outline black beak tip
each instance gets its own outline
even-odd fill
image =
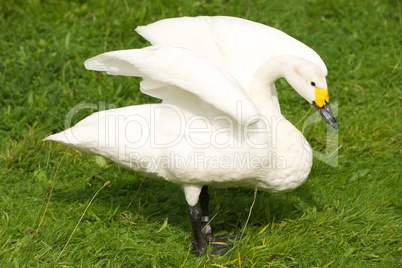
[[[333,120],[333,122],[329,123],[335,130],[338,130],[339,126],[338,122],[334,119],[336,118],[332,118]]]
[[[328,103],[322,107],[320,107],[313,102],[313,104],[314,106],[326,122],[336,130],[338,130],[339,126],[339,125],[334,116],[330,106]]]

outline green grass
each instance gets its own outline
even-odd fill
[[[283,1],[176,1],[170,0],[146,1],[20,1],[4,0],[0,5],[0,254],[0,267],[297,267],[402,267],[402,199],[401,164],[402,38],[402,14],[400,1],[315,0],[303,2]],[[197,257],[191,253],[191,232],[185,200],[178,186],[162,181],[149,179],[92,156],[53,143],[40,141],[47,135],[64,129],[64,118],[76,104],[89,103],[118,107],[156,101],[138,92],[138,78],[112,77],[84,70],[83,63],[85,59],[105,51],[145,46],[146,42],[133,32],[135,27],[163,18],[185,15],[228,15],[246,18],[276,27],[296,37],[312,47],[322,56],[329,70],[327,81],[331,91],[331,100],[339,106],[338,165],[332,166],[316,159],[308,181],[294,192],[275,195],[259,192],[246,229],[247,237],[236,245],[227,257]],[[244,189],[212,190],[211,210],[215,217],[212,223],[217,233],[242,232],[253,200],[253,191]],[[282,80],[279,84],[282,110],[291,122],[296,123],[309,112],[309,106]],[[306,127],[305,134],[314,150],[323,152],[326,147],[326,127],[324,121]],[[85,108],[73,117],[75,122],[98,109]],[[90,201],[107,180],[112,182],[103,189]],[[296,125],[302,129],[303,121]]]

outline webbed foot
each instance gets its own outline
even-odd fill
[[[221,256],[227,253],[233,246],[235,242],[241,240],[246,235],[237,235],[219,236],[215,236],[211,235],[206,238],[206,240],[208,244],[211,248],[211,255],[214,256]]]

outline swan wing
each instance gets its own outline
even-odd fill
[[[227,69],[230,74],[237,79],[246,91],[250,89],[253,77],[257,69],[266,61],[273,57],[285,55],[290,55],[306,59],[316,64],[323,72],[326,76],[327,70],[325,64],[317,53],[309,47],[296,39],[277,29],[258,23],[243,19],[224,16],[207,17],[209,16],[202,16],[198,17],[187,17],[164,19],[145,26],[136,27],[136,31],[153,45],[170,45],[187,48],[197,52],[209,58],[217,64]]]
[[[229,74],[223,69],[207,58],[184,48],[169,46],[153,46],[145,48],[107,52],[85,61],[85,67],[89,70],[105,71],[109,74],[114,75],[136,76],[144,78],[140,86],[143,93],[163,100],[180,108],[185,105],[187,109],[192,110],[191,106],[197,107],[197,110],[205,110],[209,107],[213,107],[243,124],[252,124],[258,121],[258,111],[240,84]]]

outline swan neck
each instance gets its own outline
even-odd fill
[[[256,81],[263,81],[264,83],[268,83],[269,85],[273,84],[276,80],[282,77],[284,77],[283,68],[284,57],[282,56],[280,57],[276,57],[269,60],[265,62],[258,68],[254,78],[255,78]]]
[[[282,57],[278,57],[269,60],[263,63],[257,70],[255,74],[250,92],[250,96],[251,100],[255,103],[256,107],[261,111],[265,107],[269,105],[272,106],[272,102],[277,102],[276,90],[274,84],[276,80],[284,76],[283,70]]]

